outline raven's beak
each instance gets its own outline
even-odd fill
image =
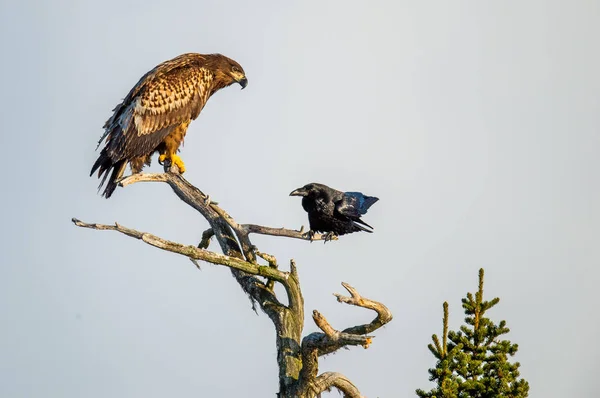
[[[247,86],[248,82],[247,78],[244,76],[242,79],[238,80],[238,82],[241,86],[243,90],[246,86]]]
[[[302,188],[300,188],[293,191],[288,195],[291,196],[306,196],[307,194],[307,192]]]

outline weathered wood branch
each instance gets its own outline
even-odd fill
[[[317,340],[311,342],[311,344],[316,343],[318,345],[341,347],[349,345],[358,345],[368,348],[372,341],[373,336],[366,336],[335,330],[329,323],[323,315],[316,310],[313,310],[313,319],[316,325],[324,332],[327,341],[322,341],[323,335],[319,333],[313,334],[318,336]]]
[[[340,373],[334,372],[325,372],[316,378],[312,385],[311,392],[317,396],[321,393],[334,387],[343,393],[343,398],[364,398],[356,386],[345,376]]]
[[[266,253],[262,253],[257,250],[256,249],[255,253],[257,256],[268,262],[270,266],[274,268],[278,268],[278,266],[277,261],[275,257],[271,255]],[[271,290],[273,290],[274,286],[274,281],[272,280],[268,280],[266,284],[267,288]]]
[[[361,296],[356,289],[349,285],[348,283],[342,282],[342,286],[352,295],[349,297],[338,294],[334,294],[339,302],[370,309],[376,312],[377,316],[373,321],[368,324],[360,325],[348,328],[341,331],[344,333],[357,334],[361,335],[371,333],[388,323],[393,319],[392,313],[386,306],[379,302],[368,299]]]
[[[254,224],[244,224],[240,227],[248,234],[252,233],[266,235],[299,239],[304,240],[314,241],[318,241],[325,240],[326,236],[323,234],[315,233],[311,236],[308,232],[304,232],[304,227],[302,226],[300,230],[293,230],[282,228],[275,228],[262,226]],[[327,237],[328,241],[333,240],[338,240],[338,236],[334,236],[328,239]]]
[[[324,355],[332,353],[346,346],[361,346],[367,349],[372,341],[373,336],[366,335],[376,330],[392,320],[392,315],[388,308],[381,303],[362,297],[355,288],[344,282],[342,284],[351,295],[350,297],[335,294],[339,302],[345,303],[373,310],[378,314],[370,324],[351,327],[340,331],[334,329],[322,314],[315,310],[313,312],[313,319],[315,323],[322,331],[309,334],[303,338],[301,347],[303,367],[301,372],[300,391],[312,391],[316,389],[322,392],[324,390],[314,386],[319,379],[318,372],[318,357]],[[344,378],[340,378],[339,382],[345,386]],[[357,395],[347,395],[350,396],[361,396],[356,389]],[[333,385],[322,382],[321,385]],[[323,377],[322,381],[327,379]]]
[[[249,237],[251,233],[307,240],[327,240],[326,235],[305,233],[303,227],[299,231],[282,228],[274,228],[251,224],[239,224],[205,194],[185,180],[179,173],[176,166],[165,165],[165,174],[134,174],[120,181],[122,187],[139,182],[163,182],[168,184],[180,199],[198,211],[210,223],[210,228],[205,230],[198,246],[185,245],[167,240],[146,232],[142,232],[119,225],[89,224],[73,218],[73,223],[80,227],[102,230],[113,230],[135,238],[160,249],[186,256],[199,267],[197,260],[229,267],[236,280],[251,299],[253,308],[257,305],[266,313],[275,325],[280,384],[278,398],[313,398],[332,388],[336,388],[343,393],[344,397],[361,398],[359,390],[343,374],[328,372],[318,375],[318,358],[346,346],[362,346],[367,349],[373,338],[367,335],[390,321],[393,316],[383,304],[360,296],[356,290],[346,283],[341,284],[351,293],[349,297],[335,294],[339,302],[366,308],[377,312],[377,316],[371,323],[352,327],[339,331],[333,328],[324,316],[317,311],[313,311],[313,319],[322,332],[311,334],[302,339],[302,332],[304,324],[304,303],[296,263],[291,259],[289,272],[280,270],[275,257],[259,251],[251,242]],[[279,301],[274,290],[274,282],[283,284],[287,295],[288,306]],[[219,242],[223,255],[206,250],[213,236]],[[258,257],[266,261],[267,265],[258,264]],[[266,278],[265,282],[258,278]]]
[[[212,228],[210,228],[203,232],[201,240],[197,247],[203,249],[208,249],[210,242],[210,241],[214,236],[214,232]]]
[[[139,239],[150,245],[158,248],[185,256],[191,259],[205,261],[213,264],[222,265],[253,275],[260,276],[280,282],[285,282],[291,273],[280,271],[273,267],[252,263],[233,257],[205,250],[192,245],[185,245],[167,240],[146,232],[142,232],[125,227],[117,223],[110,225],[83,222],[73,217],[72,221],[76,226],[99,230],[110,230],[117,231],[134,238]]]
[[[248,235],[236,221],[224,210],[215,204],[211,202],[211,208],[224,220],[225,220],[234,232],[237,238],[241,245],[242,250],[247,259],[252,262],[256,262],[256,258],[253,246],[250,241]]]
[[[388,308],[381,303],[361,296],[356,289],[347,283],[342,282],[342,286],[352,295],[349,297],[338,294],[334,294],[339,302],[374,310],[377,314],[376,318],[368,324],[350,327],[340,331],[335,330],[328,322],[325,317],[317,311],[313,311],[313,319],[315,323],[324,333],[313,333],[305,337],[303,341],[302,346],[310,350],[318,349],[318,356],[326,355],[348,345],[360,345],[366,348],[371,344],[373,336],[366,336],[388,323],[392,320],[392,315]]]

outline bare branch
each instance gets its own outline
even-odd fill
[[[345,376],[340,373],[334,372],[325,372],[316,378],[314,382],[312,383],[311,388],[313,394],[317,395],[333,387],[337,388],[342,393],[344,398],[364,398],[356,386]]]
[[[204,261],[219,265],[223,265],[252,275],[256,275],[281,282],[285,282],[289,276],[289,274],[268,266],[262,266],[250,263],[241,259],[212,252],[189,245],[184,245],[164,239],[149,233],[139,231],[124,227],[116,223],[115,225],[93,224],[86,223],[74,218],[71,220],[76,226],[99,230],[113,230],[141,240],[148,244],[161,249],[183,255],[191,259]]]
[[[282,228],[276,228],[268,227],[252,224],[244,224],[240,226],[245,230],[247,234],[255,233],[258,234],[282,237],[285,237],[298,239],[312,241],[316,241],[325,240],[326,235],[322,234],[316,233],[311,237],[309,233],[303,231],[303,227],[299,230],[293,230]],[[327,240],[338,240],[337,236],[334,236]]]
[[[256,249],[255,253],[257,256],[268,262],[270,266],[274,268],[278,268],[278,266],[277,261],[275,257],[269,254],[260,252]],[[273,290],[274,286],[274,280],[268,280],[266,284],[267,288],[271,290]]]
[[[301,321],[303,326],[304,314],[304,303],[297,270],[295,261],[292,258],[290,261],[290,272],[291,273],[287,274],[288,278],[286,284],[284,284],[288,296],[289,306],[290,309],[297,318]]]
[[[371,344],[373,336],[365,335],[379,328],[389,322],[392,318],[390,311],[381,303],[362,297],[353,287],[346,283],[341,283],[351,295],[351,297],[336,295],[338,301],[349,304],[371,309],[377,312],[377,316],[374,321],[367,325],[362,325],[349,328],[339,331],[335,330],[328,322],[324,316],[317,311],[313,311],[313,319],[318,327],[324,332],[322,333],[312,333],[304,337],[302,341],[301,348],[303,363],[303,367],[301,373],[301,385],[308,386],[312,384],[317,376],[318,370],[318,357],[324,355],[332,353],[343,347],[360,345],[366,349]]]
[[[124,187],[139,182],[167,182],[168,178],[167,179],[168,173],[136,173],[124,178],[119,181],[119,186]]]
[[[312,333],[304,338],[303,345],[306,343],[308,349],[319,349],[319,355],[332,352],[347,345],[360,346],[366,349],[372,342],[373,336],[360,335],[336,330],[332,327],[323,315],[316,310],[313,310],[313,319],[315,323],[324,333]]]
[[[313,310],[313,319],[316,325],[321,329],[323,333],[311,333],[303,338],[301,348],[303,367],[300,374],[300,389],[304,391],[311,389],[319,393],[333,386],[339,389],[350,397],[361,397],[358,389],[344,376],[337,374],[324,374],[317,377],[318,371],[318,356],[329,354],[347,346],[361,346],[367,349],[372,341],[373,336],[366,335],[392,320],[392,316],[388,309],[381,303],[362,297],[353,287],[346,283],[341,283],[352,296],[347,297],[336,294],[337,301],[370,309],[377,312],[377,316],[374,321],[367,325],[356,326],[339,331],[333,328],[324,316],[317,311]]]
[[[203,232],[201,240],[199,244],[198,243],[198,248],[203,249],[208,249],[210,242],[211,239],[214,235],[214,229],[210,228]]]
[[[250,241],[248,235],[238,223],[224,210],[218,206],[214,203],[211,203],[211,207],[222,219],[226,221],[229,226],[231,227],[240,243],[241,243],[242,250],[247,260],[251,262],[256,262],[256,257],[253,248],[253,246]]]
[[[344,303],[370,309],[377,312],[377,316],[371,323],[352,327],[343,330],[344,333],[359,334],[364,334],[371,333],[388,323],[393,319],[392,314],[386,306],[379,302],[368,299],[361,296],[356,289],[349,285],[348,283],[342,282],[342,284],[351,295],[351,297],[343,296],[339,294],[334,294],[337,298],[338,302]]]
[[[277,261],[275,257],[274,256],[269,254],[256,251],[255,254],[259,257],[268,262],[270,267],[278,269],[278,266]]]
[[[264,260],[269,263],[269,267],[277,268],[277,259],[273,256],[269,254],[265,253],[261,253],[257,249],[254,254],[256,254],[256,255]],[[272,290],[275,285],[275,281],[271,279],[267,281],[267,289]]]

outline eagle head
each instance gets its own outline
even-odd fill
[[[242,68],[237,62],[233,61],[231,65],[230,66],[230,74],[233,79],[238,83],[239,83],[243,90],[246,86],[247,86],[248,82],[247,78],[246,78],[244,70]]]
[[[221,87],[230,85],[235,83],[239,83],[242,89],[246,87],[248,83],[245,73],[241,65],[234,60],[220,54],[212,54],[213,59],[209,61],[215,74],[215,76],[220,82]]]

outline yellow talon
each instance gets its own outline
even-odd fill
[[[170,159],[171,163],[177,166],[179,170],[179,173],[182,174],[186,171],[184,163],[181,158],[177,155],[175,154],[170,155],[172,156],[167,156],[167,154],[161,154],[158,159],[161,164],[164,163],[165,160]]]
[[[173,154],[172,156],[171,154],[171,162],[177,166],[179,170],[179,173],[182,174],[185,172],[185,167],[184,163],[181,158],[177,155]]]

